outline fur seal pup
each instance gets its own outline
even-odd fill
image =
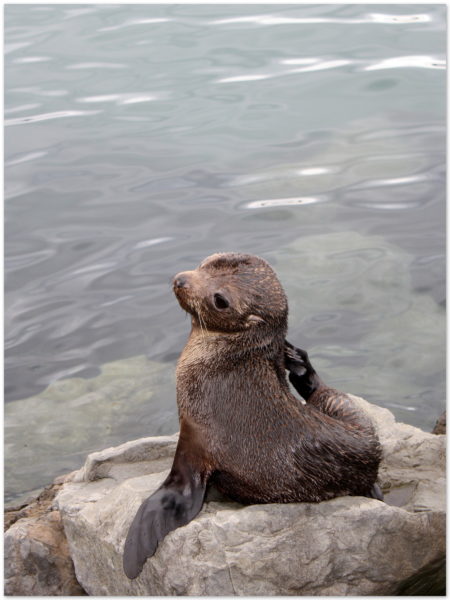
[[[171,471],[159,489],[142,503],[131,525],[125,542],[123,564],[126,575],[130,578],[138,577],[147,558],[153,555],[159,542],[172,530],[189,522],[200,512],[208,484],[213,483],[227,496],[244,503],[316,502],[344,495],[372,496],[381,455],[381,449],[372,425],[352,404],[349,398],[324,386],[302,351],[285,342],[288,311],[287,299],[277,276],[266,261],[253,255],[234,253],[222,253],[209,256],[194,270],[176,274],[173,283],[174,292],[182,308],[191,315],[192,326],[189,338],[177,365],[177,400],[180,424],[180,435]],[[308,402],[304,405],[291,394],[286,377],[286,365],[290,370],[293,383]]]

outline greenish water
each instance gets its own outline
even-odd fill
[[[215,251],[238,250],[265,256],[277,270],[290,299],[290,340],[307,349],[325,381],[391,409],[398,419],[430,430],[445,405],[445,100],[446,6],[440,5],[6,5],[5,12],[5,418],[6,498],[11,500],[82,464],[87,452],[144,435],[172,433],[177,426],[173,368],[190,326],[171,293],[170,278]]]

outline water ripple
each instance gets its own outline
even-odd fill
[[[40,250],[35,250],[31,252],[19,254],[13,257],[8,257],[5,261],[5,266],[7,266],[8,270],[17,270],[30,267],[31,266],[35,266],[40,263],[47,260],[53,256],[53,249],[49,248],[45,248]]]
[[[404,56],[397,56],[382,60],[374,59],[332,59],[316,57],[303,57],[282,59],[278,61],[279,65],[293,66],[298,65],[302,65],[295,68],[285,69],[277,72],[275,65],[272,72],[239,74],[220,78],[215,80],[215,83],[233,83],[257,81],[262,80],[289,75],[349,67],[354,71],[370,71],[390,69],[417,68],[442,69],[446,69],[446,60],[436,56],[414,55],[408,55]]]
[[[279,60],[280,64],[291,65],[306,65],[304,66],[312,65],[318,62],[322,59],[315,57],[294,57],[296,58],[283,59]]]
[[[96,31],[100,32],[107,32],[119,30],[128,27],[133,26],[164,23],[173,20],[169,18],[148,18],[146,19],[138,19],[128,20],[118,25],[106,27],[101,28]]]
[[[334,166],[311,166],[307,167],[284,169],[279,169],[274,172],[251,173],[230,177],[223,187],[241,187],[266,182],[280,180],[284,181],[301,177],[311,177],[334,173],[338,172],[338,167]]]
[[[92,7],[94,8],[87,7],[85,8],[75,8],[66,10],[64,18],[68,19],[94,13],[98,11],[98,7]]]
[[[85,111],[68,110],[64,111],[58,111],[50,113],[46,113],[37,115],[27,116],[19,118],[4,120],[4,126],[21,125],[27,123],[31,123],[55,119],[62,118],[82,116],[88,116],[97,114],[102,111]]]
[[[124,105],[161,100],[163,96],[159,94],[143,92],[136,92],[132,93],[110,94],[77,98],[76,101],[82,103],[92,103],[115,102],[119,105]]]
[[[253,73],[220,78],[214,81],[217,83],[230,83],[255,81],[300,73],[304,73],[338,68],[352,64],[355,64],[355,61],[347,59],[331,60],[324,60],[317,58],[308,58],[303,67],[292,69],[262,73]],[[283,64],[283,60],[279,62]]]
[[[85,266],[72,270],[68,273],[68,277],[71,278],[78,275],[83,275],[87,273],[98,272],[98,271],[103,272],[107,272],[112,269],[116,267],[116,262],[112,261],[101,263],[97,263],[90,265]]]
[[[444,69],[446,68],[446,61],[433,56],[412,55],[404,56],[394,57],[370,64],[367,66],[363,67],[363,70],[370,71],[375,70],[399,68],[421,68]]]
[[[28,110],[32,110],[41,106],[41,104],[35,103],[33,104],[26,104],[4,109],[4,113],[5,115],[10,114],[15,114],[19,112],[27,111]]]
[[[140,249],[156,245],[170,241],[174,238],[170,237],[159,237],[161,238],[156,238],[145,240],[143,240],[134,245],[133,249]]]
[[[315,204],[326,201],[324,197],[292,197],[290,198],[285,198],[267,199],[254,201],[246,203],[243,207],[249,209],[254,209],[272,207],[294,206],[299,205],[304,205]]]
[[[124,301],[132,299],[134,297],[131,295],[124,295],[126,296],[121,296],[112,300],[104,302],[100,304],[100,307],[107,307],[115,305]]]
[[[411,175],[413,176],[384,179],[376,179],[360,184],[357,186],[352,186],[352,189],[361,189],[377,187],[386,187],[402,185],[412,184],[421,182],[429,180],[429,176],[423,174]]]
[[[266,79],[276,76],[280,74],[249,74],[247,75],[234,76],[225,78],[217,79],[215,83],[232,83],[239,82],[254,81]]]
[[[47,62],[53,60],[51,57],[45,56],[30,56],[28,57],[23,57],[17,58],[12,61],[15,64],[29,64],[43,62]]]
[[[30,42],[17,42],[15,43],[5,43],[4,48],[4,54],[5,56],[11,53],[21,49],[29,46],[33,44]]]
[[[346,59],[339,59],[335,60],[321,60],[314,64],[303,67],[286,72],[289,73],[298,73],[305,72],[318,71],[338,68],[352,64],[356,64],[354,60]]]
[[[23,93],[28,93],[37,95],[45,97],[58,97],[67,95],[70,93],[66,90],[51,90],[53,89],[45,90],[40,88],[36,86],[30,87],[17,87],[11,88],[10,92]]]
[[[393,15],[378,13],[371,13],[359,18],[321,17],[287,17],[270,14],[265,14],[217,19],[209,22],[209,25],[250,24],[265,26],[281,25],[300,24],[321,24],[325,23],[338,24],[392,24],[419,23],[425,23],[431,21],[431,16],[427,14]]]
[[[44,151],[40,151],[38,152],[34,152],[22,154],[15,158],[5,161],[4,166],[11,166],[20,164],[34,160],[42,157],[48,154]]]
[[[86,62],[82,63],[75,63],[64,67],[69,70],[90,69],[94,68],[97,69],[122,69],[127,68],[126,64],[117,63],[99,62]]]

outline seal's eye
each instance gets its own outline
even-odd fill
[[[221,310],[225,309],[229,307],[229,303],[227,299],[219,293],[215,293],[217,294],[214,294],[214,304],[216,308]]]

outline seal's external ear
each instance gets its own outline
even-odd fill
[[[247,317],[246,323],[248,327],[260,323],[265,323],[264,319],[263,318],[252,314]]]

